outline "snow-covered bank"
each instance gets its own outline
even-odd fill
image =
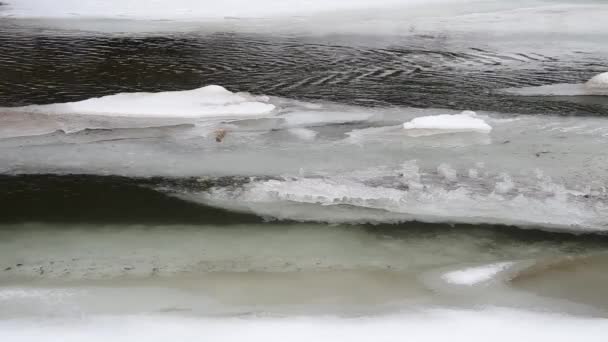
[[[484,310],[468,311],[449,309],[429,309],[416,313],[376,317],[346,318],[329,317],[317,318],[230,318],[204,319],[149,315],[137,316],[108,316],[85,318],[74,320],[30,320],[24,319],[0,321],[0,338],[12,342],[59,341],[63,342],[100,341],[143,341],[148,342],[174,340],[185,341],[237,341],[284,341],[286,337],[293,341],[396,341],[409,340],[469,342],[493,340],[499,342],[520,340],[535,341],[568,342],[574,340],[583,340],[589,342],[603,342],[608,328],[608,321],[600,318],[589,318],[497,308]]]

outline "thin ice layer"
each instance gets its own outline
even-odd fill
[[[364,111],[356,112],[345,112],[333,111],[329,112],[325,111],[321,112],[322,111],[307,110],[309,111],[295,111],[281,116],[285,121],[285,125],[289,127],[305,127],[325,125],[332,124],[349,123],[369,120],[373,117],[373,113]]]
[[[608,71],[595,76],[585,83],[562,83],[539,86],[515,88],[508,88],[503,90],[503,92],[516,95],[527,96],[590,96],[594,95],[599,96],[608,96]]]
[[[379,168],[326,177],[293,177],[252,182],[237,190],[221,187],[213,188],[210,192],[179,194],[183,198],[240,211],[252,212],[264,216],[293,220],[331,222],[392,222],[409,221],[475,223],[486,223],[541,227],[548,229],[574,231],[604,231],[608,228],[605,221],[608,210],[604,194],[592,191],[593,195],[567,188],[545,176],[519,175],[519,180],[505,174],[494,176],[484,171],[483,179],[469,176],[445,163],[438,166],[436,171],[421,171],[415,162],[406,162],[401,169]]]
[[[468,2],[468,0],[387,0],[376,1],[364,0],[334,0],[330,1],[316,0],[301,1],[295,0],[268,0],[258,1],[254,4],[246,0],[226,0],[219,2],[203,2],[196,0],[162,0],[158,1],[132,0],[63,0],[50,2],[34,0],[9,0],[6,15],[17,17],[69,18],[80,17],[107,18],[152,19],[192,19],[238,17],[249,18],[288,15],[304,15],[313,13],[346,10],[355,10],[396,6],[416,6],[431,3],[451,3]]]
[[[129,117],[188,118],[245,117],[264,115],[271,113],[275,108],[266,96],[254,96],[244,93],[233,93],[220,86],[211,85],[196,89],[184,91],[176,91],[152,93],[123,93],[75,102],[44,105],[34,105],[7,109],[5,110],[56,115],[65,114]]]

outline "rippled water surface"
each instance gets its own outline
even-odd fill
[[[188,10],[189,0],[178,0],[170,11],[160,1],[134,12],[133,2],[97,2],[95,11],[80,3],[61,1],[41,15],[33,1],[0,4],[0,341],[240,340],[347,340],[512,341],[604,341],[608,336],[607,268],[608,224],[608,97],[583,83],[608,69],[608,30],[601,19],[608,8],[598,1],[447,1],[444,7],[435,5],[362,10],[335,3],[341,14],[300,11],[297,16],[277,16],[285,3],[244,15],[239,6],[230,17],[221,14],[238,0],[210,6],[208,11]]]
[[[470,41],[442,34],[387,38],[341,35],[319,36],[218,33],[183,33],[135,36],[66,34],[61,31],[36,30],[13,25],[9,21],[0,25],[0,71],[3,76],[0,82],[0,104],[7,106],[73,101],[121,92],[185,90],[211,84],[220,84],[231,90],[302,99],[317,99],[369,106],[407,106],[502,111],[518,113],[593,115],[606,115],[608,111],[603,100],[583,99],[578,101],[550,100],[529,101],[496,93],[498,89],[556,83],[579,83],[608,68],[605,54],[586,51],[572,51],[556,56],[540,53],[526,46],[507,51],[497,51],[482,40]]]

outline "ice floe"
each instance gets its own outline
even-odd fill
[[[428,116],[419,117],[403,124],[403,128],[412,136],[421,136],[448,133],[466,132],[489,133],[493,128],[485,122],[485,121],[477,116],[475,112],[469,111],[465,111],[460,114],[451,115],[447,114]]]

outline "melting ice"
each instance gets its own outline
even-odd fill
[[[69,173],[110,174],[130,176],[202,177],[208,180],[218,176],[253,177],[249,182],[232,187],[213,186],[174,194],[186,199],[276,218],[333,222],[388,222],[418,220],[432,222],[499,223],[581,231],[606,229],[607,202],[605,165],[608,155],[596,146],[608,141],[608,119],[462,112],[437,109],[389,108],[368,108],[323,102],[309,103],[280,98],[231,92],[219,86],[208,86],[190,91],[118,94],[71,103],[4,108],[0,151],[1,171],[6,174],[31,173]],[[224,136],[220,143],[216,142],[214,133],[220,130]],[[363,209],[352,211],[348,207]]]

